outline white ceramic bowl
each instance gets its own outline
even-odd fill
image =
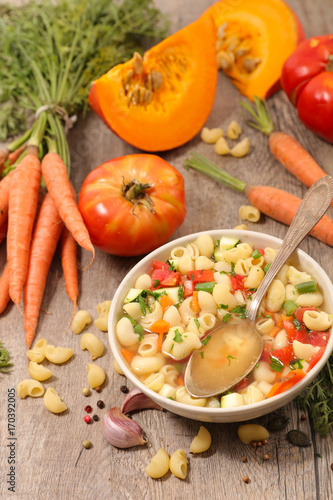
[[[270,235],[251,231],[235,230],[223,230],[207,231],[193,234],[179,238],[164,245],[143,258],[125,277],[115,293],[109,315],[108,330],[109,339],[114,357],[127,378],[144,393],[167,410],[190,419],[206,422],[237,422],[256,418],[271,412],[285,405],[293,399],[310,383],[323,367],[327,361],[333,349],[333,335],[331,335],[323,357],[307,375],[297,384],[285,392],[266,400],[257,403],[234,408],[205,408],[186,405],[168,399],[149,389],[138,380],[130,370],[126,362],[120,354],[120,348],[115,333],[115,327],[119,314],[122,310],[123,301],[128,291],[133,285],[137,277],[151,269],[151,263],[153,259],[166,260],[171,250],[176,246],[184,246],[193,241],[201,234],[206,233],[211,235],[214,240],[220,239],[224,235],[230,235],[238,238],[243,242],[253,243],[256,248],[262,248],[269,246],[278,249],[283,241]],[[293,265],[300,266],[302,270],[315,277],[324,296],[324,304],[320,307],[327,312],[333,313],[333,286],[329,278],[321,267],[311,257],[301,250],[297,250],[293,257]]]

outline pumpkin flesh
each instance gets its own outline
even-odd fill
[[[134,146],[147,151],[163,151],[182,145],[194,137],[201,129],[208,117],[214,102],[217,79],[216,48],[216,33],[214,24],[211,17],[202,18],[164,40],[145,53],[142,60],[137,55],[127,62],[116,66],[92,84],[89,99],[90,106],[118,136]]]
[[[304,37],[303,29],[292,10],[281,0],[240,0],[233,2],[221,0],[208,9],[204,15],[211,15],[216,25],[217,31],[217,55],[218,65],[232,80],[241,93],[251,99],[256,95],[261,98],[267,97],[280,88],[279,82],[284,62],[295,49],[297,45]]]

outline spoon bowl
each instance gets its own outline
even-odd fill
[[[218,329],[211,334],[211,338],[200,351],[194,351],[187,365],[184,377],[185,389],[194,397],[210,397],[224,392],[234,386],[246,376],[254,367],[260,358],[263,345],[260,333],[256,330],[255,322],[260,304],[274,278],[299,244],[327,211],[333,198],[333,177],[325,176],[312,185],[305,195],[289,228],[277,255],[253,297],[251,304],[246,313],[248,319],[236,325],[229,325]]]

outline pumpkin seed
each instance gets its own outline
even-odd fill
[[[123,79],[123,84],[125,88],[125,90],[128,89],[128,85],[129,85],[133,77],[133,71],[131,68],[126,74]]]
[[[153,91],[158,91],[161,87],[163,82],[163,78],[161,74],[157,71],[152,71],[151,76],[152,85]]]
[[[141,56],[138,52],[135,52],[134,54],[133,69],[135,74],[139,75],[142,73],[143,69],[143,60]]]
[[[287,433],[286,437],[289,443],[295,446],[302,447],[306,447],[311,445],[310,439],[309,438],[305,432],[297,430],[292,430]]]
[[[141,103],[145,102],[145,97],[146,91],[145,87],[141,86],[139,88],[139,102]]]
[[[249,53],[250,49],[249,47],[239,47],[235,52],[235,57],[238,58],[243,56]]]
[[[288,424],[290,420],[287,416],[281,415],[273,415],[269,420],[267,425],[267,429],[270,431],[279,431],[285,428]]]
[[[243,61],[242,65],[245,70],[249,73],[253,72],[258,65],[261,61],[261,59],[260,58],[256,58],[246,57]]]
[[[225,37],[225,30],[227,26],[227,24],[225,21],[223,24],[218,27],[217,34],[218,39],[223,40]]]
[[[227,41],[227,51],[233,52],[239,44],[240,42],[239,38],[235,35],[232,35]]]
[[[150,90],[146,90],[145,95],[145,101],[148,105],[152,100],[152,92]]]
[[[231,69],[235,61],[235,57],[233,53],[232,52],[224,51],[220,51],[217,55],[217,62],[218,68],[225,70]]]

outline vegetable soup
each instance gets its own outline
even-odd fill
[[[258,402],[284,392],[302,379],[320,359],[325,350],[333,321],[333,316],[319,309],[324,299],[314,278],[305,272],[289,264],[285,264],[271,284],[259,309],[256,326],[263,339],[263,349],[260,359],[251,372],[229,391],[216,397],[204,398],[195,398],[188,393],[184,385],[184,373],[188,359],[196,349],[200,355],[203,348],[212,338],[210,334],[218,328],[244,321],[247,309],[253,296],[277,253],[276,249],[269,247],[261,249],[232,237],[224,237],[215,241],[209,234],[201,234],[194,242],[182,247],[174,247],[165,262],[153,260],[150,271],[138,277],[123,301],[123,307],[116,325],[116,336],[121,348],[121,352],[133,374],[149,388],[164,397],[186,404],[204,407],[235,407]],[[219,349],[220,360],[214,357],[214,362],[224,363],[228,367],[237,362],[237,336],[234,344],[227,342],[228,348]],[[207,362],[201,354],[196,362]],[[214,368],[212,364],[212,380],[214,377]]]

